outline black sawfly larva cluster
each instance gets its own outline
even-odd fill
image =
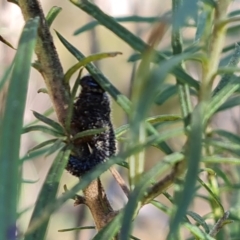
[[[116,147],[115,138],[113,127],[111,121],[111,111],[109,98],[107,94],[103,88],[94,80],[92,76],[85,76],[80,80],[80,84],[82,88],[79,96],[74,105],[72,121],[71,125],[77,132],[81,132],[86,130],[103,128],[107,129],[101,133],[81,138],[77,143],[77,148],[78,152],[74,155],[70,155],[68,163],[66,169],[73,175],[79,177],[93,168],[98,164],[103,162],[113,155],[116,151]]]

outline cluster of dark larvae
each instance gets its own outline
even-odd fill
[[[70,155],[68,163],[66,169],[73,175],[79,177],[93,168],[100,163],[104,162],[116,152],[116,148],[115,137],[110,115],[111,111],[109,98],[106,92],[101,87],[93,78],[92,76],[85,76],[80,80],[80,84],[82,88],[80,94],[78,98],[74,104],[73,115],[71,124],[73,129],[77,132],[81,132],[86,130],[103,128],[107,129],[102,132],[98,134],[93,135],[84,137],[79,139],[75,144],[77,150],[78,151]]]

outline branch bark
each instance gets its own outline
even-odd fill
[[[85,197],[86,203],[86,204],[89,208],[94,219],[95,224],[97,230],[101,230],[109,221],[109,216],[111,216],[114,212],[108,200],[100,179],[98,177],[98,179],[92,182],[91,183],[83,192]]]
[[[53,40],[51,35],[40,4],[37,0],[19,0],[18,2],[25,20],[26,21],[31,18],[40,17],[40,24],[38,30],[38,35],[35,50],[38,60],[41,66],[41,72],[43,76],[48,92],[53,104],[56,113],[59,121],[65,127],[65,120],[67,115],[67,111],[68,105],[70,101],[70,95],[69,86],[63,81],[64,77],[63,69],[54,45]]]

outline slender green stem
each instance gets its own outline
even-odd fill
[[[223,20],[227,18],[227,10],[231,0],[219,0],[216,5],[214,11],[214,17],[212,21],[213,25],[213,29],[210,38],[210,43],[208,49],[205,50],[208,57],[208,60],[203,63],[203,75],[202,82],[200,90],[200,100],[203,104],[203,108],[204,114],[207,114],[208,105],[211,100],[212,94],[212,87],[216,73],[217,72],[220,59],[225,40],[226,34],[226,24],[222,23],[222,19]],[[218,190],[217,182],[214,176],[208,175],[209,188],[220,198]],[[220,218],[221,210],[218,205],[216,205],[215,201],[211,199],[210,204],[216,221]],[[206,146],[206,150],[207,154],[211,154],[209,152],[208,146]],[[218,239],[224,239],[222,235]],[[207,122],[203,125],[207,126]]]
[[[174,55],[181,54],[182,52],[182,43],[181,30],[177,23],[177,19],[175,19],[180,7],[182,3],[182,0],[172,0],[172,9],[173,17],[172,36],[171,41],[173,52]],[[180,80],[177,77],[178,92],[181,108],[183,118],[185,118],[191,113],[192,109],[192,105],[190,97],[190,90],[188,85],[186,84],[182,84]]]
[[[141,143],[145,142],[146,138],[146,126],[145,121],[146,113],[145,108],[142,104],[141,98],[143,98],[148,85],[150,80],[149,81],[150,62],[152,55],[151,51],[146,51],[138,68],[137,73],[133,82],[133,90],[131,98],[132,102],[132,108],[133,110],[130,116],[130,122],[131,144],[135,144],[136,142]],[[145,149],[142,151],[133,155],[128,159],[129,163],[129,175],[130,189],[133,190],[140,179],[144,171],[145,155]],[[149,103],[147,108],[150,108]]]
[[[128,158],[129,166],[129,177],[130,189],[133,190],[141,178],[142,174],[144,170],[145,156],[145,149],[142,150],[142,151],[133,155]],[[133,131],[132,136],[132,142],[136,141],[140,143],[143,143],[146,139],[146,124],[144,123],[140,123],[142,124],[139,124],[138,134],[134,133]]]
[[[216,6],[215,11],[215,16],[214,18],[215,24],[214,24],[212,33],[210,37],[210,43],[209,48],[206,53],[208,56],[208,61],[204,64],[203,69],[203,76],[201,88],[200,93],[200,100],[204,102],[205,102],[206,106],[211,97],[211,92],[213,81],[214,80],[212,76],[217,72],[218,66],[220,59],[221,53],[224,45],[226,29],[226,24],[221,24],[221,20],[226,18],[227,16],[227,10],[229,5],[231,1],[229,0],[219,0]]]

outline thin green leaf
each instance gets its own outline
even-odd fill
[[[229,177],[226,173],[224,169],[221,169],[221,164],[220,166],[216,167],[218,166],[214,166],[214,170],[216,173],[217,177],[222,179],[224,181],[224,185],[227,186],[233,186],[233,184],[232,184],[230,179],[229,178]],[[202,161],[204,162],[204,157]],[[238,159],[239,163],[240,163],[240,162]]]
[[[16,50],[9,42],[0,35],[0,42],[2,42],[9,47],[15,50]]]
[[[168,239],[175,235],[184,216],[192,199],[194,193],[196,181],[197,180],[199,164],[201,159],[202,143],[202,132],[203,128],[202,123],[202,105],[200,104],[193,110],[191,122],[191,129],[188,140],[188,148],[186,157],[187,161],[188,169],[185,179],[185,182],[183,186],[183,189],[176,202],[177,207],[176,213],[170,225],[170,229]]]
[[[135,62],[141,59],[143,59],[141,58],[145,55],[144,54],[138,53],[134,53],[126,60],[129,62]],[[168,50],[162,50],[164,51],[160,51],[158,52],[166,57],[172,57],[173,53],[172,55],[172,51]],[[153,59],[153,61],[156,62],[158,61],[158,59],[155,55]]]
[[[43,148],[33,151],[32,151],[21,158],[19,164],[21,164],[25,161],[31,160],[33,159],[44,155],[48,152],[49,152],[52,146],[48,146],[48,147]]]
[[[132,54],[127,60],[129,62],[135,62],[141,59],[142,59],[142,54],[136,53]]]
[[[194,212],[190,211],[187,211],[187,215],[188,215],[194,219],[197,223],[203,227],[206,233],[208,233],[210,229],[209,228],[207,224],[204,219],[205,218],[203,218],[198,214]]]
[[[77,78],[72,88],[71,93],[71,101],[73,105],[74,103],[74,101],[76,98],[77,91],[79,87],[79,82],[80,84],[83,69],[82,67],[79,71],[78,77]]]
[[[240,96],[234,96],[236,97],[232,97],[226,101],[218,108],[216,112],[218,112],[226,110],[230,108],[232,108],[236,106],[239,106],[240,104]]]
[[[167,130],[167,131],[161,133],[161,135],[153,135],[148,138],[146,142],[138,145],[136,146],[141,146],[143,147],[139,150],[142,150],[144,146],[145,147],[151,146],[151,145],[160,143],[168,139],[176,136],[181,135],[184,133],[184,129],[182,127],[180,128],[176,128],[171,130]],[[177,153],[175,153],[178,157],[181,156],[182,158],[182,154],[179,155],[178,151]]]
[[[76,97],[77,91],[79,87],[79,84],[81,80],[81,76],[83,69],[83,68],[79,70],[79,73],[77,78],[72,89],[71,94],[70,102],[68,108],[67,116],[65,126],[67,132],[71,132],[70,127],[71,129],[72,115],[73,115],[74,103]]]
[[[199,178],[198,177],[198,182],[205,188],[210,195],[211,197],[215,202],[221,211],[222,216],[224,213],[224,209],[220,201],[220,200],[207,184],[204,182]]]
[[[209,203],[211,200],[212,199],[208,196],[207,196],[200,194],[196,193],[195,197],[197,198],[197,197],[203,200],[204,200]]]
[[[42,148],[57,141],[59,139],[55,138],[53,139],[51,139],[43,142],[34,147],[29,150],[28,149],[28,154],[32,152]]]
[[[210,156],[212,157],[208,156],[210,157],[205,157],[201,160],[205,163],[216,164],[234,164],[238,165],[240,164],[240,160],[239,158],[225,157],[227,158],[216,156]]]
[[[240,145],[240,136],[228,131],[220,129],[217,129],[212,132],[214,134],[218,134],[218,135],[227,139],[232,142]]]
[[[53,107],[51,107],[47,109],[42,115],[44,115],[46,117],[51,115],[54,111]],[[28,127],[35,124],[39,122],[39,121],[40,120],[36,119],[31,122],[25,125],[24,128],[27,127]]]
[[[154,200],[153,199],[150,203],[152,204],[159,209],[165,213],[169,215],[173,212],[172,211],[168,206],[166,206],[158,201]]]
[[[236,45],[236,43],[232,43],[234,44],[231,44],[223,48],[222,53],[225,53],[234,49],[235,49]],[[239,45],[239,42],[238,43]]]
[[[165,114],[167,115],[162,114],[164,115],[159,115],[151,117],[149,117],[146,121],[152,124],[156,124],[166,122],[173,122],[178,121],[182,119],[181,116],[173,114]]]
[[[22,130],[22,134],[27,133],[33,131],[41,131],[41,132],[49,134],[53,136],[58,137],[64,136],[64,134],[44,125],[33,125],[35,126],[24,127]]]
[[[161,20],[161,18],[157,17],[148,17],[138,16],[134,15],[136,16],[117,17],[113,18],[118,22],[138,22],[153,23]],[[97,21],[93,21],[89,23],[88,23],[80,28],[76,30],[75,29],[74,35],[78,35],[86,31],[88,31],[100,25],[101,24]]]
[[[236,16],[240,14],[240,10],[235,10],[231,12],[228,14],[228,17],[231,17]]]
[[[156,116],[150,117],[146,119],[146,122],[148,122],[152,124],[156,124],[164,122],[175,122],[181,120],[181,117],[178,115],[158,115]],[[129,127],[130,127],[129,124],[125,124],[127,125],[123,125],[115,130],[115,134],[117,138],[119,137],[128,131]]]
[[[141,95],[141,96],[138,100],[137,108],[136,110],[136,114],[138,118],[141,118],[140,113],[144,115],[147,110],[148,110],[150,105],[154,100],[157,94],[160,90],[162,85],[161,85],[167,76],[174,67],[180,64],[181,61],[185,59],[190,55],[186,54],[180,54],[182,55],[178,55],[174,56],[166,61],[162,62],[160,67],[153,70],[149,75],[148,80],[144,86],[143,85],[144,90]],[[136,124],[136,121],[133,123]]]
[[[134,240],[140,240],[140,239],[131,235],[130,234],[130,238]]]
[[[229,26],[227,29],[226,34],[230,37],[234,37],[232,36],[238,34],[238,33],[240,25],[239,27],[239,25],[235,25],[233,26]]]
[[[46,20],[48,24],[49,28],[50,28],[53,22],[57,16],[62,10],[62,9],[61,7],[53,6],[48,13],[46,17]]]
[[[129,166],[127,162],[122,162],[118,164],[119,166],[129,169]]]
[[[71,150],[61,150],[55,159],[48,173],[45,181],[39,194],[36,205],[35,207],[30,221],[29,228],[31,228],[33,222],[37,220],[41,214],[43,209],[50,203],[51,203],[55,200],[57,192],[59,185],[60,179],[67,163],[69,157],[70,151]],[[25,240],[28,240],[43,239],[46,234],[47,229],[50,218],[49,216],[46,221],[35,231],[25,237]]]
[[[206,11],[202,11],[198,16],[197,24],[197,28],[195,36],[195,42],[196,42],[200,41],[205,32],[206,24],[206,23],[209,18],[210,13],[211,15],[211,11],[207,11],[207,9],[204,10]]]
[[[48,118],[45,116],[36,112],[37,111],[33,111],[34,116],[39,120],[45,123],[53,128],[58,132],[63,135],[64,135],[64,130],[62,126],[57,122],[56,122],[53,120],[49,118]]]
[[[68,83],[73,74],[82,67],[86,65],[91,62],[100,60],[105,58],[114,57],[120,54],[123,54],[120,52],[107,52],[103,53],[100,53],[91,55],[87,57],[80,61],[69,69],[65,74],[64,76],[64,80]]]
[[[93,21],[91,22],[86,24],[78,29],[74,31],[73,35],[75,35],[75,36],[80,34],[86,31],[92,30],[94,28],[99,25],[100,25],[97,21]]]
[[[17,215],[16,211],[19,185],[20,184],[19,165],[19,157],[20,141],[23,122],[23,116],[25,107],[28,83],[31,66],[31,62],[36,40],[36,35],[39,21],[38,17],[27,21],[23,29],[19,42],[17,51],[14,60],[14,65],[9,85],[5,108],[3,115],[0,136],[0,180],[1,184],[0,191],[0,197],[1,201],[0,208],[0,216],[5,220],[0,223],[0,239],[8,239],[11,238],[9,234],[11,230],[11,237],[14,238],[16,229],[16,219]],[[21,77],[21,84],[19,81],[19,77]]]
[[[196,237],[199,239],[204,240],[213,240],[216,238],[212,238],[209,234],[205,233],[198,227],[194,225],[187,223],[182,224]]]
[[[217,3],[213,0],[201,0],[206,4],[207,4],[213,8],[215,8]]]
[[[82,138],[87,136],[91,136],[102,133],[104,131],[106,131],[106,128],[101,128],[97,129],[93,129],[87,130],[80,132],[75,135],[74,134],[73,140],[78,140],[76,139]]]
[[[240,156],[240,148],[239,144],[235,144],[231,142],[225,142],[227,141],[223,142],[221,139],[221,141],[217,140],[206,140],[205,143],[211,146],[213,146],[217,149],[218,149],[231,152],[232,153],[235,155]]]
[[[78,230],[76,231],[82,230],[86,230],[93,229],[97,228],[94,226],[87,226],[83,227],[77,227],[73,228],[63,229],[58,230],[58,232],[64,232],[71,231],[75,231]]]
[[[210,118],[219,108],[238,88],[239,90],[240,85],[240,81],[239,80],[235,78],[235,82],[234,80],[230,80],[227,85],[226,85],[216,93],[216,94],[212,99],[210,103],[208,104],[205,116],[203,120],[205,124]]]
[[[152,145],[158,148],[164,153],[168,155],[173,153],[173,151],[171,147],[164,141],[156,144],[154,144]],[[159,133],[152,125],[148,124],[147,129],[149,134],[152,135],[157,136],[155,137],[159,136]]]
[[[46,157],[52,154],[58,150],[63,147],[63,143],[61,139],[59,139],[56,141],[55,142],[49,149],[46,155]]]
[[[168,199],[170,203],[174,204],[174,200],[173,195],[172,197],[169,193],[165,191],[164,193],[163,191],[163,196],[164,196]]]
[[[177,92],[177,86],[175,85],[169,85],[167,86],[163,89],[162,90],[159,94],[160,95],[156,97],[155,103],[159,105],[162,105],[164,103],[170,98],[177,94],[178,90]]]
[[[199,88],[199,82],[198,82],[191,77],[185,72],[184,71],[182,67],[175,67],[172,71],[172,72],[178,79],[181,84],[186,84],[190,87],[192,87],[196,89],[198,92]],[[182,54],[189,54],[189,52],[185,53]]]
[[[228,84],[231,83],[231,78],[233,77],[233,73],[226,73],[222,78],[216,87],[213,92],[213,96],[214,96],[222,89]],[[237,44],[236,44],[234,52],[227,66],[230,67],[236,67],[240,60],[240,46]]]
[[[235,206],[234,208],[233,206],[230,210],[230,214],[229,218],[235,221],[240,222],[240,210],[239,206]]]

